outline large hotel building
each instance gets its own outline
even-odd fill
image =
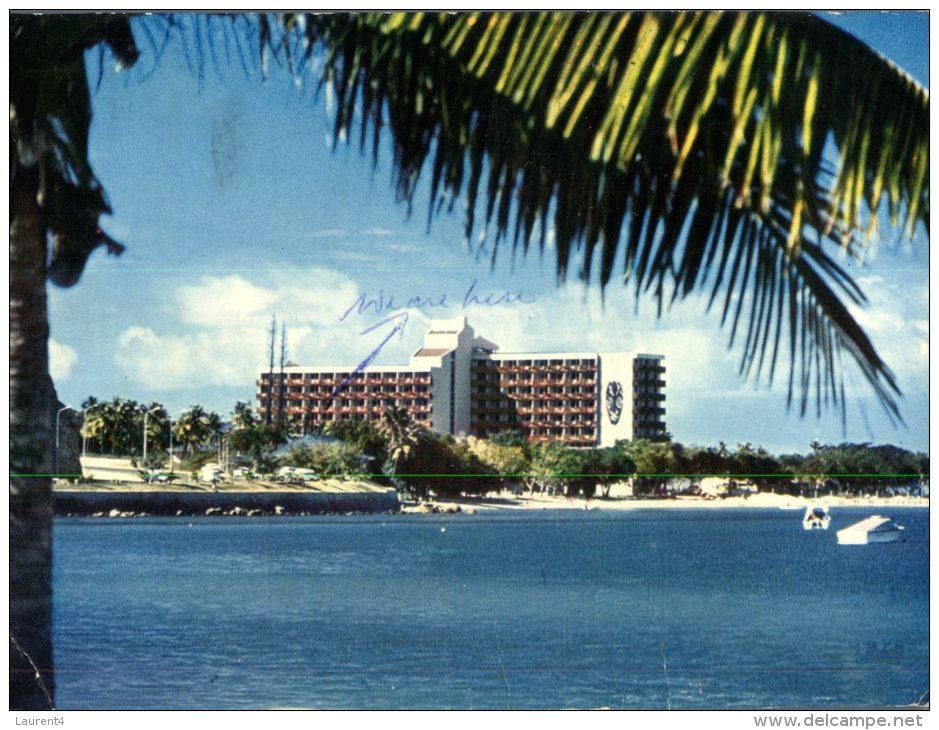
[[[394,406],[406,409],[417,423],[442,434],[487,436],[502,431],[520,431],[531,441],[559,440],[573,446],[612,446],[617,440],[660,437],[666,433],[663,356],[633,353],[499,353],[497,345],[475,334],[465,317],[432,321],[423,346],[411,356],[409,366],[385,366],[285,367],[282,372],[259,371],[258,409],[278,420],[282,408],[287,423],[306,432],[325,422],[346,419],[378,420],[385,409]]]

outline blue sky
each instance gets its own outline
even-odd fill
[[[401,363],[420,345],[427,317],[466,315],[476,331],[510,351],[646,351],[667,356],[667,424],[675,439],[686,444],[753,442],[776,452],[806,450],[812,440],[892,442],[914,450],[928,450],[928,242],[922,231],[910,245],[888,229],[865,265],[849,264],[871,301],[858,317],[900,380],[905,427],[892,427],[860,378],[849,379],[848,433],[842,431],[840,413],[802,418],[786,409],[786,368],[778,373],[773,387],[738,376],[739,351],[727,349],[727,334],[698,298],[689,298],[659,320],[652,301],[636,303],[632,292],[612,284],[604,301],[575,281],[556,287],[553,250],[514,259],[501,255],[493,272],[487,252],[477,256],[478,239],[464,241],[462,208],[436,218],[427,234],[427,194],[418,193],[411,219],[394,196],[387,145],[376,169],[355,143],[333,150],[327,95],[298,87],[287,73],[244,73],[238,63],[206,66],[203,80],[190,71],[178,46],[171,46],[157,64],[142,35],[137,37],[144,54],[135,69],[117,74],[107,67],[94,99],[91,151],[94,168],[108,191],[115,214],[103,220],[106,230],[129,247],[119,259],[96,253],[77,287],[50,290],[52,370],[61,401],[76,407],[89,395],[162,401],[174,414],[196,402],[227,416],[237,400],[254,401],[254,378],[265,361],[271,314],[288,327],[288,357],[301,364],[355,364],[382,339],[381,333],[359,334],[373,321],[343,314],[361,294],[447,298],[448,306],[413,314],[402,338],[386,345],[378,362]],[[928,85],[928,15],[920,13],[846,13],[831,17]],[[478,292],[523,294],[527,304],[462,307],[463,295],[474,282]]]

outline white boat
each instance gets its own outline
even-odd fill
[[[904,541],[904,527],[898,524],[888,517],[874,515],[837,532],[837,539],[839,544],[863,544],[897,542]]]
[[[831,520],[828,505],[807,506],[803,519],[803,528],[807,530],[819,529],[828,530]]]

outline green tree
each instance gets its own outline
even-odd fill
[[[208,412],[205,417],[206,419],[206,423],[210,431],[210,438],[217,443],[218,440],[222,433],[224,424],[219,414],[215,412]]]
[[[435,434],[415,423],[403,408],[391,407],[383,412],[378,429],[385,442],[384,450],[388,457],[384,466],[384,472],[397,487],[420,499],[426,499],[432,490],[437,496],[454,496],[464,493],[480,494],[498,487],[498,479],[486,477],[487,467],[463,440],[457,441],[451,437]]]
[[[273,470],[275,466],[274,451],[280,446],[286,442],[286,433],[280,428],[274,425],[269,425],[259,420],[249,425],[234,429],[229,436],[229,446],[238,454],[246,454],[251,458],[254,471],[258,473],[267,473]]]
[[[283,461],[284,465],[311,469],[323,476],[346,478],[364,478],[367,473],[366,463],[370,459],[352,444],[339,441],[330,443],[318,443],[297,446],[291,449]]]
[[[844,443],[836,445],[820,445],[812,449],[813,453],[805,458],[801,465],[804,474],[815,484],[827,489],[835,489],[853,494],[883,490],[888,487],[915,488],[928,479],[928,457],[922,454],[916,454],[892,445],[880,445]]]
[[[506,430],[494,433],[489,436],[488,441],[493,444],[499,446],[517,447],[524,448],[528,446],[529,442],[524,433],[517,430]]]
[[[401,466],[414,460],[414,455],[423,435],[419,426],[413,422],[406,410],[396,407],[390,407],[383,412],[379,423],[378,430],[385,442],[385,450],[388,456],[388,465],[393,476],[401,471]]]
[[[135,452],[135,442],[140,440],[134,438],[134,431],[137,430],[138,436],[141,432],[136,428],[137,418],[140,413],[140,404],[133,400],[126,400],[116,395],[105,407],[105,417],[110,421],[110,454],[115,455],[129,455]]]
[[[232,417],[232,426],[235,431],[251,427],[257,424],[260,420],[255,413],[251,406],[247,402],[237,401],[234,407]]]
[[[633,461],[621,446],[589,449],[581,452],[581,464],[583,475],[580,485],[581,492],[588,498],[593,498],[597,487],[601,488],[602,497],[608,497],[613,483],[627,478],[635,473],[636,467]]]
[[[498,476],[494,476],[491,467],[478,455],[465,438],[452,440],[440,439],[442,446],[438,458],[443,461],[443,467],[434,486],[434,491],[439,495],[453,496],[466,495],[481,495],[501,488],[503,482]]]
[[[728,457],[727,462],[730,473],[754,484],[761,491],[777,489],[786,489],[789,481],[789,475],[779,460],[770,454],[762,447],[755,447],[749,443],[738,444],[737,448]]]
[[[336,88],[338,131],[360,118],[363,143],[371,127],[376,156],[383,128],[392,134],[399,195],[411,203],[422,168],[429,164],[435,211],[465,195],[470,231],[481,191],[497,241],[506,234],[517,244],[545,238],[551,215],[560,275],[579,251],[583,278],[605,284],[617,275],[662,302],[707,289],[733,328],[749,314],[742,355],[746,373],[773,372],[780,344],[787,344],[791,379],[803,415],[813,394],[819,410],[827,397],[840,400],[841,357],[854,361],[890,414],[897,416],[895,379],[843,301],[863,303],[863,295],[829,251],[864,249],[856,234],[872,230],[882,207],[909,230],[928,219],[929,95],[900,71],[848,35],[804,13],[630,13],[342,13],[221,18],[222,27],[255,36],[263,52],[288,62],[298,74],[314,68]],[[47,280],[64,287],[76,283],[90,254],[100,246],[115,254],[123,249],[97,225],[110,206],[87,158],[91,107],[84,53],[105,46],[124,67],[139,57],[128,17],[107,15],[21,15],[10,19],[11,676],[11,706],[20,709],[50,706],[54,692],[51,643],[51,479],[32,475],[50,473],[54,389],[48,373]],[[148,15],[135,22],[185,30],[186,24]],[[201,48],[207,35],[197,28],[187,42]],[[828,145],[838,153],[835,175],[829,173]],[[31,662],[45,668],[36,682]],[[325,64],[309,62],[325,50]]]
[[[86,448],[93,453],[103,453],[107,436],[107,423],[103,411],[104,404],[100,402],[94,396],[90,396],[82,403],[83,413],[82,437],[86,440]]]
[[[321,429],[323,435],[330,436],[352,445],[359,451],[373,460],[376,465],[382,464],[387,457],[385,439],[377,424],[363,420],[351,419],[347,420],[330,421],[324,424]]]
[[[637,439],[631,442],[626,443],[623,447],[626,453],[635,465],[636,477],[634,488],[636,494],[663,492],[670,477],[681,473],[681,463],[676,452],[676,445],[670,442],[641,439]]]
[[[88,437],[91,450],[116,456],[128,456],[140,454],[142,449],[143,425],[143,417],[147,410],[157,408],[148,418],[147,425],[148,433],[152,436],[158,436],[161,428],[168,441],[168,432],[166,428],[166,411],[158,404],[154,403],[147,407],[134,400],[128,400],[116,395],[111,401],[101,402],[91,396],[83,405],[85,412],[85,423],[82,434]]]
[[[543,493],[567,493],[572,484],[578,482],[583,471],[580,453],[576,450],[558,441],[537,442],[531,449],[531,456],[529,484],[532,492],[537,491]]]
[[[434,483],[433,475],[442,472],[441,460],[437,458],[440,450],[436,440],[413,422],[406,410],[396,407],[390,407],[383,412],[378,426],[378,430],[385,442],[384,450],[387,456],[384,466],[384,472],[394,483],[421,498],[426,498]]]
[[[467,446],[484,465],[487,472],[499,475],[500,485],[504,487],[512,483],[520,483],[524,481],[530,469],[530,461],[526,451],[527,443],[514,438],[509,439],[499,438],[504,434],[496,434],[490,439],[486,439],[471,437],[467,438]]]
[[[215,436],[217,425],[219,420],[216,414],[206,412],[202,406],[194,405],[189,407],[173,424],[173,430],[174,442],[184,445],[184,455],[188,455],[196,449],[206,444]]]
[[[684,452],[682,472],[694,477],[714,476],[727,473],[728,467],[726,449],[722,447],[688,447]]]

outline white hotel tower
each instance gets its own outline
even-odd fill
[[[378,420],[385,409],[395,405],[407,410],[416,422],[442,434],[487,436],[500,431],[519,431],[532,441],[558,440],[574,446],[612,446],[617,440],[660,437],[665,434],[664,356],[634,353],[499,353],[497,344],[476,335],[464,316],[445,320],[433,320],[422,347],[412,355],[408,366],[382,366],[288,367],[282,372],[258,371],[258,411],[278,419],[281,411],[292,426],[308,431],[325,422],[346,419]]]

